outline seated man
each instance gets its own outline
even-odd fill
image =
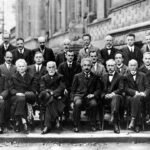
[[[40,90],[41,92],[39,96],[40,102],[40,103],[46,107],[45,115],[44,126],[45,126],[42,132],[42,134],[45,134],[49,132],[52,127],[52,122],[53,122],[57,121],[59,116],[61,115],[63,111],[65,106],[62,101],[62,97],[65,89],[65,85],[63,80],[63,76],[62,75],[57,73],[56,70],[57,70],[56,63],[52,61],[51,61],[49,62],[48,62],[46,67],[48,72],[49,73],[43,76],[42,77],[40,83]]]
[[[0,134],[4,133],[3,132],[4,122],[5,124],[4,118],[5,112],[4,114],[5,110],[5,105],[7,104],[5,104],[7,96],[8,96],[7,79],[6,81],[5,75],[4,77],[1,73],[1,70],[0,73]]]
[[[149,95],[150,89],[149,83],[147,79],[146,75],[141,72],[138,71],[138,64],[136,60],[133,59],[129,61],[128,67],[130,72],[126,77],[126,88],[127,100],[130,105],[131,113],[131,121],[128,128],[131,129],[135,129],[135,132],[140,132],[141,118],[141,114],[142,104],[150,99],[147,99],[148,95]]]
[[[73,101],[72,105],[74,103],[73,113],[74,125],[74,132],[79,132],[79,124],[80,120],[81,108],[84,106],[88,113],[91,125],[91,130],[94,131],[96,130],[96,123],[97,105],[97,101],[98,101],[101,88],[100,87],[100,81],[98,76],[94,75],[91,71],[92,63],[90,58],[83,58],[81,62],[82,72],[75,75],[74,78],[72,86],[71,95],[71,100]]]
[[[105,106],[106,104],[111,106],[111,116],[110,123],[111,121],[114,125],[114,133],[120,133],[119,124],[119,119],[120,115],[119,111],[121,106],[122,98],[121,94],[122,94],[124,86],[123,84],[123,80],[121,75],[115,71],[115,66],[116,64],[114,60],[112,59],[110,59],[106,61],[106,66],[108,73],[104,75],[102,79],[104,87],[102,95],[101,95]]]
[[[20,131],[20,127],[21,123],[23,124],[25,133],[29,132],[28,131],[27,127],[27,123],[26,118],[28,117],[26,107],[27,103],[31,105],[34,104],[35,100],[36,100],[33,87],[33,80],[35,79],[26,72],[27,66],[27,64],[25,60],[23,59],[18,59],[16,62],[16,66],[17,70],[16,74],[12,76],[12,84],[10,88],[10,92],[12,96],[11,99],[11,114],[12,116],[15,120],[15,131],[18,132]]]

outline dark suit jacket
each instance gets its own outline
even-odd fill
[[[42,65],[40,72],[36,72],[36,68],[34,63],[33,65],[28,66],[27,72],[32,76],[35,78],[34,87],[35,87],[37,92],[39,92],[40,88],[40,81],[41,77],[45,75],[47,72],[46,67]]]
[[[80,72],[81,72],[81,67],[78,63],[74,62],[73,61],[72,68],[69,68],[67,62],[65,62],[61,64],[60,65],[58,69],[58,72],[64,76],[65,86],[66,84],[66,89],[71,90],[71,87],[73,80],[74,75]]]
[[[137,60],[139,67],[142,65],[142,58],[143,56],[139,48],[135,46],[134,51],[134,56],[135,57],[131,58]],[[127,46],[125,47],[121,50],[124,56],[124,64],[127,65],[129,64],[127,63],[131,60],[130,53],[131,53],[128,47]]]
[[[146,52],[150,52],[150,50],[147,44],[144,44],[142,48],[141,49],[142,54],[144,54]]]
[[[0,47],[0,64],[3,64],[5,60],[4,59],[4,58],[6,51],[12,51],[13,50],[17,48],[11,44],[9,44],[9,46],[7,50],[5,50],[3,43]]]
[[[101,94],[101,86],[99,77],[95,75],[91,72],[90,75],[89,79],[86,79],[85,76],[84,72],[83,72],[76,74],[74,77],[74,79],[72,84],[71,97],[72,102],[75,96],[80,96],[82,98],[87,98],[85,97],[89,94],[94,94],[94,98],[98,99],[99,97],[100,92]]]
[[[114,59],[115,55],[115,53],[119,50],[113,47],[110,49],[111,51],[110,55],[109,55],[106,47],[102,49],[101,52],[101,56],[103,60],[103,63],[106,67],[106,61],[110,59]]]
[[[14,76],[13,74],[11,85],[10,92],[13,96],[14,95],[17,93],[24,93],[28,91],[33,91],[35,90],[33,85],[34,81],[34,78],[28,73],[25,74],[23,78],[17,71]]]
[[[9,88],[11,84],[11,80],[12,76],[16,73],[16,67],[13,65],[11,65],[10,70],[8,70],[5,63],[1,65],[0,66],[0,70],[2,74],[6,77],[8,85],[8,89]]]
[[[56,57],[56,62],[58,68],[60,64],[66,61],[65,53],[63,52],[61,53],[59,53]],[[74,60],[72,61],[77,61],[77,55],[75,53],[74,58]]]
[[[43,55],[44,59],[43,65],[46,66],[47,62],[50,61],[55,61],[55,57],[52,49],[45,47],[45,51]],[[40,51],[40,48],[36,48],[38,49],[34,49],[33,52],[33,57],[34,59],[34,54],[38,51]]]
[[[31,50],[24,48],[24,53],[22,54],[19,53],[18,49],[16,49],[12,51],[13,55],[13,64],[15,64],[16,60],[21,59],[25,59],[28,65],[32,64],[32,54]]]
[[[123,64],[121,68],[121,72],[117,67],[116,65],[115,70],[115,71],[119,73],[119,74],[124,76],[125,75],[126,75],[128,71],[128,67],[127,66]]]
[[[47,74],[41,77],[40,86],[40,91],[44,91],[48,90],[49,91],[53,91],[54,95],[54,97],[62,96],[65,88],[64,80],[63,79],[63,75],[56,73],[55,74],[52,78],[49,74]]]
[[[133,76],[130,74],[129,73],[126,77],[126,94],[130,96],[134,96],[136,91],[143,92],[145,92],[146,95],[149,95],[150,91],[150,86],[148,80],[149,79],[147,79],[145,74],[141,72],[137,72],[136,77],[136,81],[134,81]]]
[[[123,78],[119,73],[115,72],[114,76],[111,82],[109,92],[108,91],[109,77],[108,73],[103,76],[102,79],[103,84],[104,88],[103,86],[103,91],[101,96],[102,96],[103,99],[105,95],[109,93],[114,92],[116,94],[122,95],[122,93],[124,89],[124,85]]]

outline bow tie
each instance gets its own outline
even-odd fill
[[[90,77],[90,73],[85,73],[85,78],[89,78]]]
[[[110,73],[109,76],[113,76],[114,75]]]

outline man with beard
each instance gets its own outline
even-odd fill
[[[116,64],[114,60],[112,59],[110,59],[106,61],[106,66],[108,73],[103,76],[102,81],[104,86],[103,91],[101,96],[103,100],[104,105],[107,105],[111,107],[111,117],[110,122],[113,123],[114,127],[114,133],[120,133],[119,122],[120,118],[120,114],[119,111],[121,106],[122,100],[122,95],[121,95],[123,91],[124,87],[123,80],[121,75],[115,71],[115,66]]]
[[[140,132],[141,120],[141,115],[142,105],[143,107],[144,103],[149,102],[148,95],[149,97],[150,90],[150,86],[147,78],[145,74],[141,72],[138,71],[138,64],[136,60],[133,59],[129,61],[129,63],[128,68],[130,72],[126,77],[126,93],[127,97],[126,99],[129,105],[128,105],[130,109],[131,115],[131,119],[130,123],[128,127],[130,129],[134,129],[136,133]]]
[[[56,63],[52,61],[51,61],[49,62],[48,62],[46,67],[48,72],[49,73],[41,77],[40,86],[40,92],[41,92],[39,96],[40,102],[46,108],[44,122],[44,130],[43,128],[42,134],[46,134],[47,133],[51,130],[52,126],[52,123],[55,122],[57,123],[59,121],[59,117],[62,113],[64,109],[65,106],[62,100],[64,91],[65,90],[65,86],[63,78],[63,76],[55,71],[57,70]]]
[[[4,59],[5,54],[7,51],[11,51],[17,48],[11,44],[10,43],[10,35],[8,33],[4,33],[3,38],[3,43],[4,44],[0,45],[0,64],[4,63],[5,60]]]
[[[75,75],[74,78],[72,86],[71,94],[71,98],[73,110],[74,128],[74,132],[79,132],[79,130],[80,116],[82,107],[84,107],[86,110],[90,120],[91,128],[92,131],[96,131],[96,122],[97,108],[97,104],[101,90],[99,77],[95,75],[91,72],[92,63],[90,58],[83,58],[81,62],[82,72]]]
[[[113,39],[111,35],[107,35],[105,38],[105,49],[104,47],[101,51],[101,58],[102,56],[104,66],[106,66],[106,61],[110,59],[114,59],[115,54],[118,50],[117,49],[113,47]]]
[[[17,48],[12,51],[13,57],[13,64],[15,64],[16,60],[21,59],[25,59],[28,65],[32,64],[32,55],[31,50],[28,49],[24,47],[24,39],[22,38],[17,38],[16,40],[16,44]]]
[[[89,55],[91,51],[96,51],[98,54],[98,61],[101,62],[102,62],[102,60],[99,48],[96,47],[91,44],[91,42],[92,38],[90,34],[84,34],[82,37],[84,43],[84,47],[81,49],[80,49],[77,60],[78,64],[79,62],[80,64],[82,59],[91,56]]]
[[[144,64],[139,68],[139,71],[144,73],[146,76],[148,80],[150,86],[150,52],[145,52],[143,55],[143,60]],[[146,115],[147,113],[146,119],[147,119],[146,123],[149,124],[150,124],[150,105],[147,100],[146,109]]]
[[[40,51],[43,55],[44,59],[43,64],[45,67],[47,63],[49,61],[55,61],[55,57],[52,49],[51,48],[47,48],[46,45],[46,41],[45,37],[42,37],[42,36],[38,38],[38,40],[39,48],[33,50],[33,57],[35,54],[35,52]]]
[[[56,62],[58,68],[60,64],[66,61],[66,53],[69,49],[70,50],[71,45],[71,41],[69,39],[65,39],[63,45],[64,47],[63,52],[59,53],[56,57]],[[76,61],[77,59],[76,53],[75,55],[74,53],[74,57],[73,61]]]

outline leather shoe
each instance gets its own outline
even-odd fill
[[[120,130],[117,124],[114,124],[114,133],[115,133],[119,134],[120,132]]]
[[[28,134],[28,128],[26,122],[24,125],[23,123],[24,129],[24,133],[27,134]]]
[[[3,129],[4,128],[0,127],[0,134],[3,134]]]
[[[136,120],[132,118],[130,123],[128,127],[128,129],[133,129],[134,127],[135,121]]]
[[[140,127],[138,126],[135,127],[135,132],[138,133],[140,132]]]
[[[114,121],[114,115],[111,115],[110,122],[113,123]]]
[[[99,131],[103,130],[102,129],[101,123],[100,123],[96,125],[96,129]]]
[[[79,132],[79,128],[78,127],[74,127],[74,132],[77,132],[75,133]]]
[[[15,125],[15,130],[14,128],[15,132],[20,132],[20,125],[18,120]]]
[[[49,130],[48,131],[48,127],[44,127],[43,132],[42,130],[41,134],[47,134]]]
[[[94,131],[92,132],[96,131],[96,127],[94,126],[92,126],[91,129],[91,131]]]

